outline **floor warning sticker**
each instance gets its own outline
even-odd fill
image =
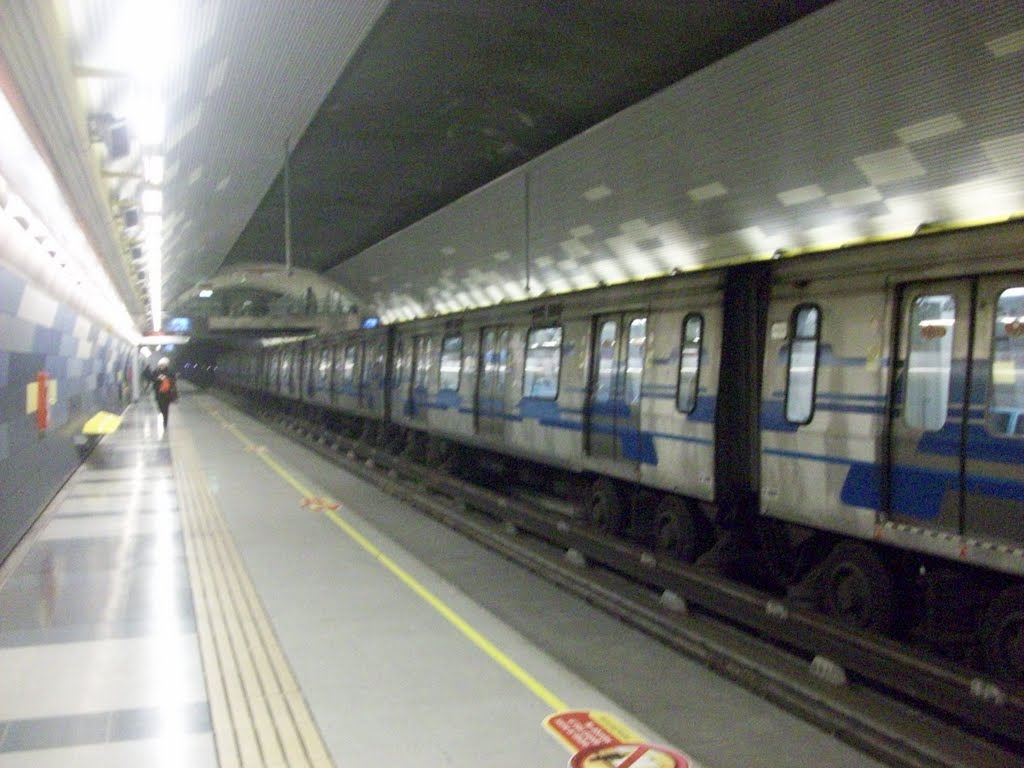
[[[644,738],[609,714],[601,712],[580,710],[555,713],[544,720],[544,727],[573,753],[567,765],[572,768],[699,768],[698,764],[683,754],[671,748],[647,743]]]

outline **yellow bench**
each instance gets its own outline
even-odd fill
[[[121,416],[105,411],[100,411],[83,424],[82,433],[89,436],[98,436],[113,433],[120,425],[122,420]]]

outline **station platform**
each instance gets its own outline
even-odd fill
[[[101,440],[0,571],[0,765],[6,768],[160,766],[383,766],[520,768],[619,766],[737,768],[821,765],[864,768],[879,765],[859,752],[395,499],[213,397],[184,385],[165,432],[149,399],[130,406],[118,430]]]

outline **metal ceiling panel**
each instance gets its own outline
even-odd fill
[[[169,98],[165,203],[174,216],[165,229],[167,261],[167,290],[170,297],[216,270],[284,164],[287,141],[296,142],[386,3],[382,0],[304,0],[296,3],[231,1],[191,4],[187,28],[192,50],[180,60],[178,73],[170,79],[180,87]],[[265,257],[281,258],[280,252],[272,252]]]
[[[445,2],[434,0],[397,0],[391,4],[327,98],[292,156],[293,252],[299,265],[324,270],[657,90],[825,4],[824,0],[750,0],[739,2],[656,0],[579,0],[557,3],[544,0]],[[267,251],[283,252],[281,183],[279,178],[226,258],[226,262],[265,260]]]
[[[922,222],[963,222],[1019,214],[1024,210],[1024,7],[1014,0],[961,3],[906,2],[894,5],[883,0],[845,0],[821,10],[655,95],[328,271],[360,297],[368,309],[390,319],[457,309],[525,295],[528,263],[531,293],[556,292],[687,269],[738,258],[764,258],[776,251],[826,247],[867,238],[911,233]]]

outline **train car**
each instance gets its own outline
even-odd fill
[[[267,348],[261,355],[269,375],[257,385],[261,391],[311,412],[321,408],[351,421],[366,420],[379,424],[388,421],[389,401],[388,371],[390,350],[390,329],[382,326],[371,329],[353,329],[315,338],[293,341]]]
[[[444,440],[571,472],[583,515],[599,528],[616,534],[630,528],[637,535],[652,536],[687,560],[697,555],[698,538],[682,535],[709,522],[697,502],[715,503],[714,426],[722,329],[722,301],[726,270],[715,271],[493,307],[447,318],[406,322],[396,329],[395,423],[430,437],[434,456],[446,456]],[[641,491],[666,491],[640,499]]]
[[[1024,379],[1024,278],[1020,224],[930,235],[776,263],[773,275],[761,411],[761,514],[816,532],[804,540],[815,550],[812,588],[819,607],[855,625],[889,631],[905,607],[897,594],[919,593],[916,609],[929,624],[925,635],[949,644],[963,643],[980,626],[986,653],[995,664],[1010,664],[1023,627],[1020,577],[1024,572]],[[1024,677],[1018,651],[1016,677]],[[991,606],[983,617],[978,606]]]
[[[329,343],[333,359],[330,394],[330,405],[333,410],[356,417],[382,422],[387,419],[389,403],[387,377],[390,344],[388,328],[380,327],[373,329],[358,329],[335,335]]]

